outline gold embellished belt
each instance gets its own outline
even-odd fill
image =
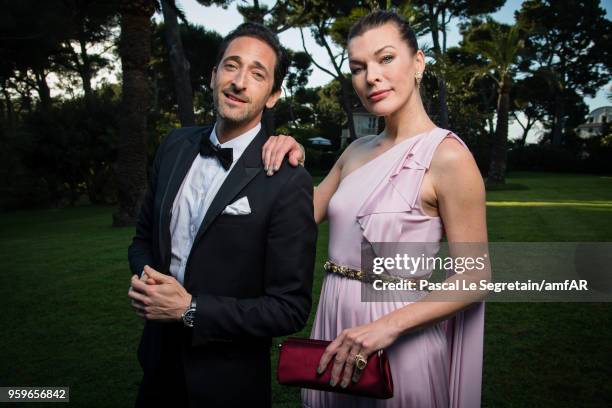
[[[412,278],[403,278],[398,276],[394,276],[386,274],[369,274],[363,271],[350,268],[346,266],[336,264],[328,259],[324,264],[323,267],[327,272],[338,274],[347,278],[357,280],[368,283],[372,283],[376,280],[382,280],[383,282],[398,283],[405,281],[418,281],[418,279]]]

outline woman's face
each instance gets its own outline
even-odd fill
[[[413,54],[408,45],[402,38],[397,26],[390,22],[376,28],[371,29],[358,36],[351,39],[348,44],[349,58],[349,64],[352,74],[352,82],[355,90],[365,108],[376,116],[387,116],[396,112],[406,105],[417,88],[415,81],[415,72],[424,70],[424,57],[422,51]]]

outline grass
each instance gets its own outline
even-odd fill
[[[141,377],[136,351],[143,324],[132,312],[127,297],[129,279],[126,252],[133,230],[110,228],[112,208],[91,206],[54,210],[22,211],[0,214],[0,255],[3,267],[0,277],[0,296],[3,312],[0,316],[0,386],[70,386],[72,406],[132,406]],[[610,304],[580,303],[487,303],[483,387],[483,407],[598,407],[612,405],[612,347],[612,308]],[[508,179],[509,187],[489,192],[487,213],[490,241],[612,241],[612,178],[586,175],[531,173],[515,173]],[[299,407],[299,393],[297,389],[278,386],[273,380],[275,407]],[[320,226],[314,295],[317,299],[322,280],[321,266],[327,255],[327,224]],[[315,302],[308,327],[297,335],[308,337],[316,306]]]

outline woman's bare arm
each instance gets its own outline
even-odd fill
[[[341,156],[330,171],[321,182],[319,185],[315,186],[313,197],[314,207],[314,215],[316,223],[318,224],[322,222],[326,219],[328,205],[331,198],[337,189],[341,178]]]
[[[471,154],[456,140],[448,138],[443,140],[436,151],[429,170],[437,198],[438,210],[444,226],[452,256],[482,256],[482,251],[487,251],[486,202],[484,185],[481,175]],[[448,291],[431,291],[422,301],[413,303],[388,315],[389,322],[402,332],[410,331],[433,324],[451,316],[475,302],[482,300],[486,293],[480,292],[469,293],[464,292],[460,294],[461,300],[448,301]],[[467,270],[462,276],[454,275],[446,280],[450,281],[460,279],[471,280],[490,279],[490,270],[487,264],[486,271],[475,273]],[[442,301],[435,302],[436,298]]]

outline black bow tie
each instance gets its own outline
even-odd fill
[[[220,163],[226,171],[229,169],[233,161],[233,148],[222,148],[213,144],[208,137],[203,137],[200,147],[200,154],[204,157],[217,157]]]

